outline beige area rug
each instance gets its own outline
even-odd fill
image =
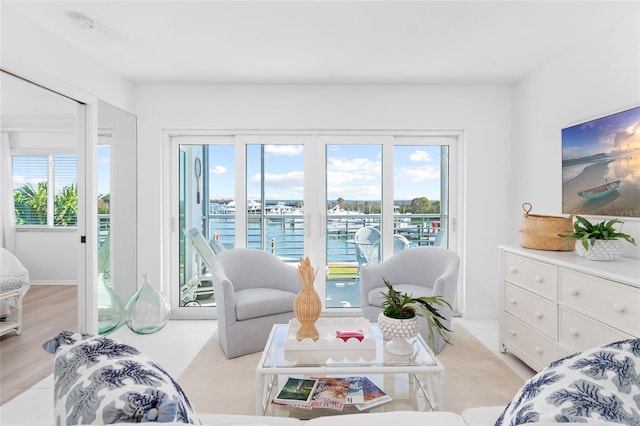
[[[451,345],[446,345],[438,356],[445,367],[445,387],[446,411],[459,413],[465,408],[477,406],[504,405],[510,401],[525,381],[499,359],[463,327],[454,321]],[[257,353],[227,360],[219,345],[216,333],[196,356],[178,380],[197,412],[204,413],[246,414],[255,415],[255,370],[261,354]]]

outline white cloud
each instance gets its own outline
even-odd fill
[[[410,161],[417,162],[428,162],[433,161],[433,159],[428,151],[418,150],[414,152],[409,156]]]
[[[303,145],[265,145],[265,152],[276,155],[295,156],[299,156],[303,154]]]
[[[293,192],[301,196],[303,192],[303,182],[304,176],[303,171],[293,171],[281,174],[271,173],[266,173],[264,177],[265,181],[265,190],[283,189],[289,192]],[[247,190],[249,192],[254,192],[259,193],[259,188],[254,188],[259,186],[261,181],[261,177],[259,173],[252,175],[249,179],[249,186]],[[276,198],[282,198],[281,196]]]
[[[422,182],[430,180],[435,180],[440,179],[440,170],[435,167],[431,166],[424,166],[417,168],[402,168],[398,173],[395,178],[396,181],[413,182]]]
[[[303,183],[303,171],[293,171],[283,174],[265,173],[265,185],[268,186],[284,188],[290,188],[296,186],[302,187]]]
[[[36,177],[27,178],[24,176],[18,175],[14,175],[13,178],[13,183],[15,188],[21,187],[25,185],[30,183],[31,184],[35,187],[37,187],[38,183],[45,182],[47,182],[47,179],[43,178],[34,178]]]
[[[226,173],[228,169],[226,167],[219,165],[218,165],[209,170],[211,174],[222,174]]]

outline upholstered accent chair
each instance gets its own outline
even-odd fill
[[[459,271],[459,255],[442,248],[429,246],[408,248],[397,253],[380,264],[370,264],[363,267],[360,272],[361,300],[362,316],[372,322],[377,322],[377,317],[382,311],[382,293],[387,291],[383,279],[387,279],[398,292],[407,293],[413,297],[434,296],[441,296],[453,306],[455,300]],[[433,342],[429,342],[429,332],[425,321],[420,319],[420,332],[436,354],[441,350],[446,342],[435,332]],[[445,317],[444,325],[449,329],[451,324],[452,311],[445,306],[438,308],[440,313]]]
[[[212,259],[212,280],[216,297],[219,335],[219,342],[227,358],[232,358],[263,350],[272,327],[275,323],[286,323],[295,316],[293,312],[293,302],[301,286],[297,271],[297,265],[287,263],[271,253],[255,249],[237,248],[222,252]]]

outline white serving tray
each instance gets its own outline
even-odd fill
[[[320,318],[316,321],[315,326],[319,333],[319,339],[315,341],[311,338],[307,338],[297,341],[296,334],[301,325],[296,318],[290,320],[289,325],[285,339],[284,350],[306,350],[323,351],[346,350],[358,351],[365,350],[376,350],[376,340],[368,320],[364,318]],[[362,330],[364,338],[361,342],[356,338],[351,338],[345,341],[336,337],[336,330],[347,331]]]

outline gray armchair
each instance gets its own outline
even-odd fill
[[[220,344],[227,358],[232,358],[263,350],[272,327],[275,323],[286,323],[295,316],[293,312],[293,302],[301,286],[295,264],[287,264],[274,255],[260,250],[241,248],[224,251],[212,259],[212,277],[217,306],[219,337]]]
[[[453,305],[455,299],[459,272],[459,258],[457,254],[439,247],[413,247],[401,251],[379,264],[370,264],[362,267],[360,279],[362,316],[372,322],[377,322],[377,318],[382,309],[383,299],[380,292],[386,292],[386,288],[382,278],[387,279],[396,290],[416,297],[431,296],[440,296]],[[424,320],[420,320],[421,334],[436,353],[440,352],[445,343],[443,339],[434,332],[434,342],[429,342],[429,331]],[[438,312],[445,317],[444,325],[450,329],[452,311],[446,307],[440,307]]]

